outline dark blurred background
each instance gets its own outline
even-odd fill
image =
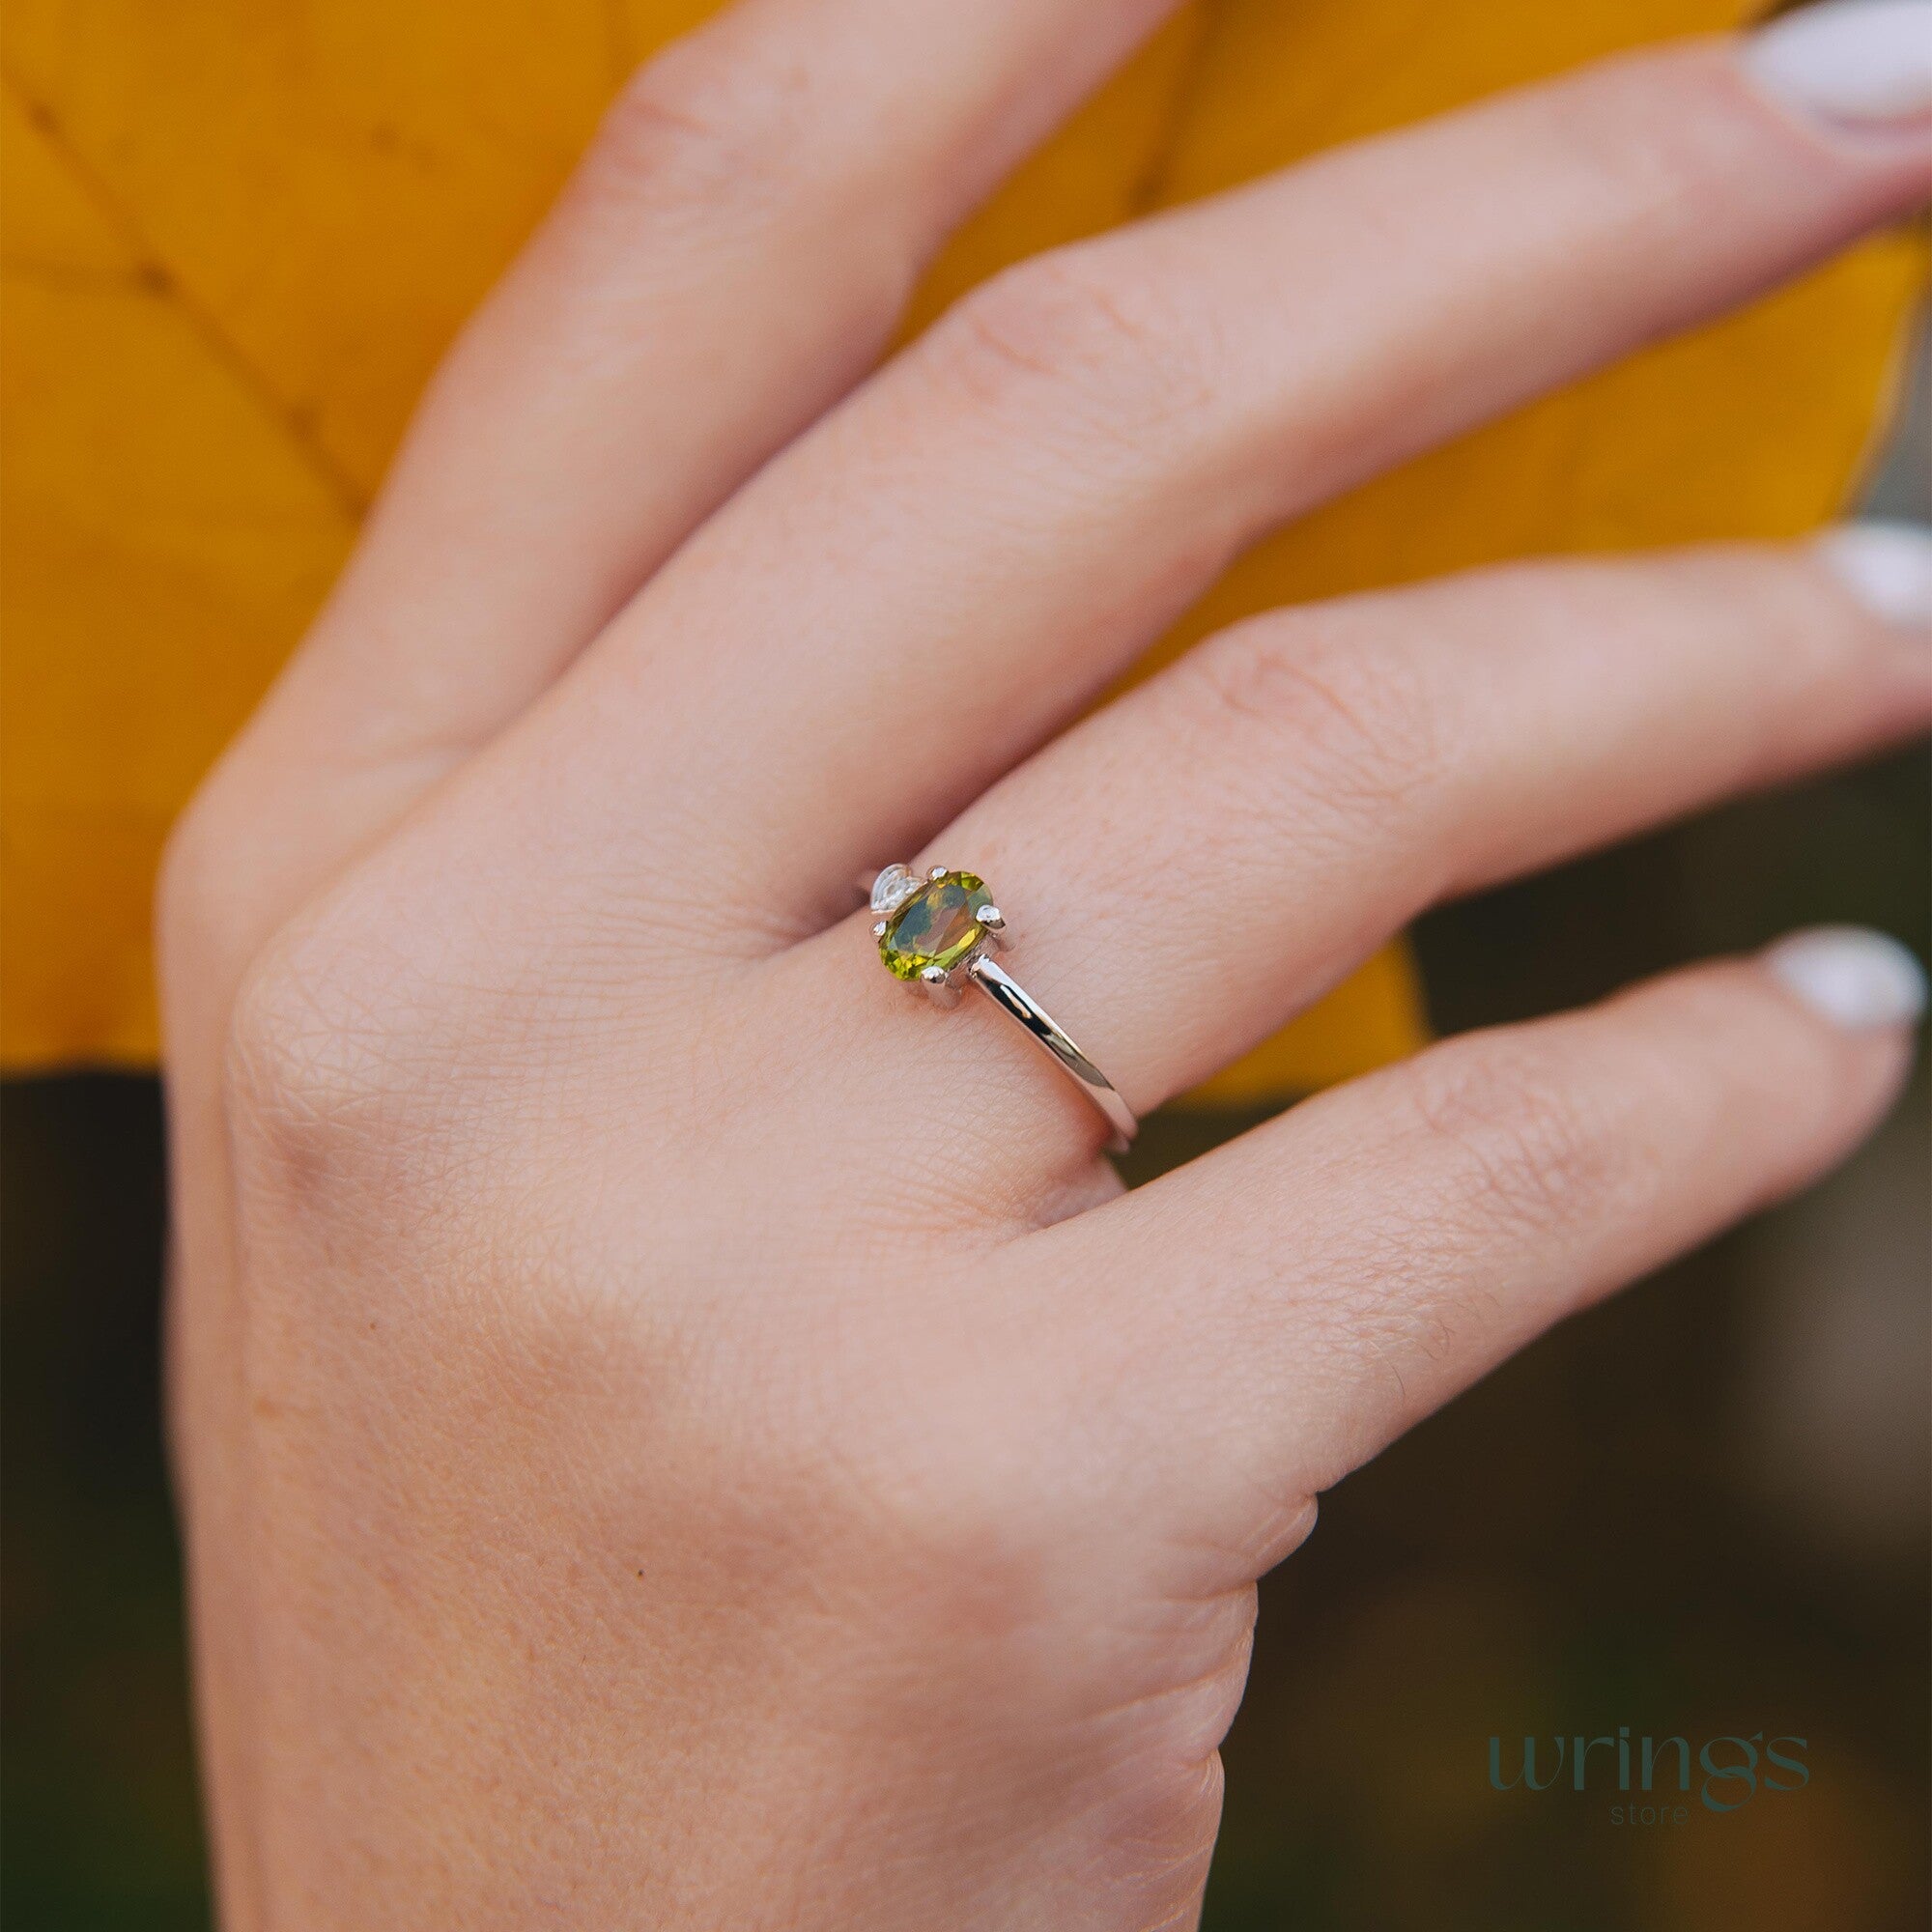
[[[1928,1923],[1928,1262],[1932,1248],[1924,1075],[1886,1129],[1838,1178],[1551,1335],[1328,1495],[1315,1539],[1265,1585],[1251,1690],[1226,1748],[1230,1797],[1206,1918],[1211,1932],[1285,1926],[1391,1932],[1910,1932]],[[8,1082],[4,1103],[4,1866],[0,1901],[12,1928],[188,1928],[208,1925],[184,1673],[180,1574],[160,1442],[156,1358],[164,1202],[160,1108],[153,1081],[107,1075]],[[1798,923],[1869,923],[1932,952],[1932,763],[1918,752],[1739,807],[1430,917],[1416,934],[1435,1026],[1446,1032],[1559,1009],[1699,953],[1755,947]],[[1809,1783],[1717,1812],[1701,1804],[1695,1767],[1684,1822],[1619,1826],[1604,1755],[1585,1792],[1491,1788],[1490,1738],[1512,1777],[1524,1735],[1610,1736],[1804,1737]],[[1871,500],[1875,512],[1932,523],[1932,384],[1922,354],[1917,393]],[[1185,1158],[1252,1118],[1174,1114],[1148,1123],[1132,1178]]]

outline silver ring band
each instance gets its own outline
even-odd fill
[[[1115,1087],[1049,1013],[988,955],[1009,941],[1005,919],[978,874],[935,866],[922,879],[903,865],[893,865],[867,885],[877,920],[872,930],[887,969],[942,1007],[955,1006],[967,981],[975,985],[1071,1078],[1114,1130],[1109,1151],[1125,1152],[1138,1128],[1136,1118]]]
[[[1108,1151],[1119,1153],[1126,1152],[1137,1131],[1138,1122],[1117,1090],[1042,1007],[990,958],[981,955],[967,968],[970,979],[1004,1012],[1010,1016],[1044,1052],[1072,1077],[1114,1128],[1115,1136]]]

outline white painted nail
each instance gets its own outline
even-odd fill
[[[1742,59],[1761,86],[1796,109],[1834,123],[1870,127],[1932,118],[1932,0],[1832,0],[1782,15],[1747,41]]]
[[[1932,529],[1907,523],[1871,520],[1847,524],[1823,533],[1817,540],[1817,552],[1856,600],[1880,617],[1903,626],[1932,628]]]
[[[1827,926],[1799,931],[1777,942],[1763,954],[1764,964],[1788,991],[1831,1023],[1852,1032],[1896,1027],[1916,1020],[1926,1009],[1926,976],[1913,953],[1887,934],[1860,927]]]

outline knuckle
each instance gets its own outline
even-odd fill
[[[944,382],[997,409],[1036,412],[1044,390],[1056,408],[1075,410],[1086,424],[1133,435],[1203,410],[1213,396],[1202,325],[1151,277],[1125,274],[1092,248],[1067,248],[1029,261],[987,281],[957,303],[927,338],[925,355]]]
[[[722,47],[715,35],[698,35],[672,47],[635,73],[613,102],[586,159],[582,182],[591,192],[611,194],[627,206],[639,199],[712,213],[724,206],[756,206],[784,199],[799,177],[814,108],[809,69],[737,46]]]
[[[1423,1056],[1412,1065],[1407,1100],[1422,1131],[1451,1157],[1445,1196],[1449,1219],[1472,1219],[1485,1235],[1496,1228],[1539,1236],[1591,1224],[1629,1208],[1649,1190],[1642,1145],[1587,1097],[1587,1076],[1562,1068],[1526,1042],[1505,1046],[1492,1037],[1474,1050],[1453,1044]]]
[[[230,1011],[222,1074],[229,1120],[250,1146],[270,1151],[287,1170],[312,1176],[331,1169],[356,1167],[375,1144],[393,1139],[393,1126],[404,1111],[434,1103],[423,1077],[428,1059],[412,1078],[386,1017],[397,989],[379,979],[374,960],[332,937],[324,926],[280,936],[244,975]]]
[[[1421,798],[1439,791],[1453,762],[1438,693],[1414,655],[1275,616],[1238,627],[1211,640],[1183,661],[1181,678],[1192,694],[1179,707],[1185,729],[1225,751],[1231,731],[1249,737],[1259,728],[1271,741],[1265,767],[1288,774],[1297,788],[1330,804],[1385,817],[1411,818]]]

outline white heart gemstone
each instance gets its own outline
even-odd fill
[[[889,915],[917,890],[922,882],[902,864],[893,864],[880,871],[871,889],[870,905],[874,914]]]

